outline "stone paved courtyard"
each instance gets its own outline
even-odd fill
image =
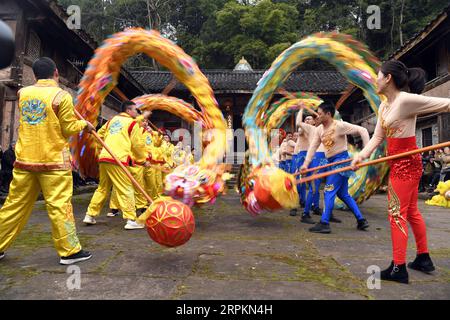
[[[81,222],[92,194],[76,195],[73,200],[79,236],[84,247],[95,255],[91,260],[78,264],[81,269],[81,289],[68,290],[67,285],[68,275],[66,266],[61,266],[50,239],[50,226],[43,202],[37,202],[29,223],[0,264],[0,300],[5,299],[450,299],[450,209],[426,206],[420,199],[420,207],[427,223],[431,255],[437,267],[435,274],[429,275],[410,270],[410,285],[381,282],[381,289],[367,289],[368,266],[377,265],[384,269],[390,262],[391,251],[386,208],[386,195],[376,195],[362,205],[362,210],[371,225],[369,232],[356,231],[355,221],[350,212],[336,211],[335,215],[343,220],[342,224],[332,224],[332,235],[311,234],[306,230],[309,226],[299,223],[299,217],[290,217],[287,211],[268,213],[254,219],[240,206],[238,197],[232,190],[214,205],[195,210],[196,230],[190,241],[182,247],[171,249],[163,248],[150,239],[145,230],[127,231],[123,229],[124,222],[120,217],[109,218],[104,214],[97,221],[97,225],[87,227]],[[408,258],[413,259],[415,255],[413,239],[410,239]]]

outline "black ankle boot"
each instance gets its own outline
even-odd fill
[[[318,216],[322,215],[322,209],[318,207],[314,207],[313,210],[313,214],[316,215],[320,215]]]
[[[386,269],[382,271],[381,271],[380,275],[382,280],[399,282],[400,283],[408,284],[409,280],[409,278],[408,273],[406,268],[406,264],[399,265],[395,265],[393,261],[392,261],[390,266]]]
[[[425,253],[421,254],[418,254],[413,262],[408,263],[408,267],[415,270],[421,271],[425,273],[430,273],[435,270],[435,268],[431,259],[429,255],[429,253]]]

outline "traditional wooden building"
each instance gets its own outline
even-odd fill
[[[202,70],[205,75],[208,79],[211,85],[217,100],[230,129],[237,129],[242,128],[242,118],[245,108],[265,70],[253,70],[246,60],[243,57],[233,70]],[[297,92],[301,91],[315,93],[325,100],[335,101],[336,103],[349,84],[340,73],[335,71],[303,71],[291,73],[291,75],[283,86],[287,91],[293,92]],[[173,79],[173,75],[167,71],[135,70],[131,73],[144,87],[148,93],[159,93],[165,89]],[[195,100],[186,87],[182,83],[177,83],[170,92],[169,94],[185,100],[195,105]],[[178,119],[173,119],[173,122],[166,122],[165,126],[174,127],[183,127],[182,121]],[[293,121],[287,121],[283,126],[288,130],[292,130]],[[163,125],[163,122],[169,119],[160,118],[156,122],[157,125]],[[276,93],[274,100],[283,97]]]
[[[409,67],[419,67],[424,69],[427,73],[427,83],[423,94],[425,95],[450,98],[450,5],[422,30],[410,39],[400,48],[391,55],[388,59],[396,59],[402,61]],[[450,114],[446,113],[435,113],[417,118],[416,136],[419,147],[423,147],[450,140]],[[367,102],[363,96],[361,90],[354,88],[340,100],[340,111],[344,118],[353,123],[363,125],[372,133],[376,123],[376,115],[372,113]]]
[[[0,71],[0,122],[1,126],[0,137],[0,144],[4,150],[16,138],[18,123],[17,92],[21,87],[31,85],[35,81],[31,67],[34,60],[42,56],[50,57],[56,62],[60,75],[60,85],[75,97],[78,83],[87,64],[98,44],[83,30],[69,29],[66,23],[68,16],[64,9],[53,0],[1,0],[0,5],[0,18],[10,26],[15,35],[16,52],[15,59],[11,66]],[[143,94],[144,90],[140,84],[124,69],[120,76],[118,87],[126,96],[131,98]],[[120,98],[110,94],[102,107],[101,117],[108,119],[119,111]]]
[[[202,70],[210,83],[227,124],[228,129],[233,129],[233,138],[228,142],[231,146],[229,150],[234,150],[235,161],[240,164],[245,154],[241,149],[245,143],[243,138],[242,117],[245,109],[255,89],[265,70],[253,70],[243,57],[233,70]],[[282,87],[290,92],[308,92],[316,94],[324,100],[328,100],[336,103],[348,86],[348,82],[338,71],[302,71],[300,72],[293,72]],[[144,87],[148,93],[161,93],[173,80],[173,75],[167,71],[135,70],[131,73]],[[153,120],[156,125],[170,130],[178,128],[186,128],[192,131],[192,127],[183,121],[163,112],[156,112]],[[195,99],[184,85],[177,82],[170,92],[170,95],[180,98],[196,106]],[[283,128],[287,131],[294,131],[294,115],[284,123]],[[279,94],[275,94],[273,101],[283,97]]]
[[[31,67],[34,60],[42,56],[48,56],[58,64],[61,85],[75,96],[78,84],[84,70],[98,45],[83,29],[70,29],[67,25],[68,14],[55,0],[2,0],[0,4],[0,19],[4,20],[12,29],[15,35],[16,47],[16,55],[13,64],[8,68],[0,70],[0,121],[1,125],[0,144],[5,149],[17,136],[18,119],[17,92],[21,87],[35,83]],[[230,130],[242,128],[242,117],[245,108],[265,70],[253,70],[244,57],[233,70],[202,70],[210,82]],[[341,74],[335,71],[303,71],[292,73],[284,85],[285,89],[291,92],[305,91],[315,93],[325,100],[336,102],[349,85]],[[166,90],[174,77],[170,72],[141,69],[130,72],[123,68],[120,75],[118,87],[129,99],[147,93],[160,93]],[[192,129],[190,125],[165,112],[155,112],[152,120],[157,126],[172,130],[179,128]],[[113,93],[108,96],[102,108],[100,119],[108,119],[118,112],[121,98]],[[169,94],[195,104],[194,99],[186,87],[177,82]],[[293,117],[283,125],[287,131],[293,130],[294,119]],[[279,99],[282,95],[276,95],[273,99]]]

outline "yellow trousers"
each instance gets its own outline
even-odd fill
[[[29,218],[40,191],[42,191],[45,201],[47,210],[52,226],[52,236],[56,250],[61,257],[66,257],[81,251],[81,246],[77,234],[71,201],[72,197],[73,187],[72,174],[70,170],[62,171],[32,172],[14,168],[13,173],[13,178],[8,196],[3,206],[0,210],[0,252],[6,251],[22,230]]]
[[[163,180],[164,175],[162,171],[157,169],[155,169],[155,176],[157,192],[158,192],[158,196],[161,196],[164,192],[164,178]]]
[[[150,195],[150,197],[154,200],[160,196],[159,191],[157,183],[156,169],[151,167],[146,167],[148,168],[144,168],[144,183],[146,192]]]
[[[112,188],[116,190],[117,194],[118,208],[122,211],[123,219],[136,220],[136,213],[134,189],[130,180],[118,165],[100,162],[99,167],[99,185],[92,198],[87,211],[87,214],[93,217],[99,216]]]
[[[144,177],[144,166],[137,166],[135,167],[130,167],[128,168],[130,172],[136,181],[145,189],[144,184],[145,186]],[[135,201],[136,209],[140,209],[148,207],[148,202],[142,193],[136,188],[134,188]],[[113,186],[109,207],[112,209],[119,209],[120,205],[119,203],[116,189]]]

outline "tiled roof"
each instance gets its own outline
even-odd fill
[[[339,72],[333,71],[303,71],[291,73],[291,75],[283,86],[287,90],[292,92],[301,91],[305,91],[318,93],[339,94],[345,91],[348,86],[348,82]],[[256,87],[259,80],[263,75],[265,71],[263,70],[248,71],[244,72],[228,70],[203,70],[213,89],[217,93],[252,93]],[[148,93],[158,93],[162,92],[172,79],[173,75],[167,71],[131,71],[133,77],[142,84]],[[182,84],[178,82],[173,89],[175,91],[187,91],[187,88]]]

